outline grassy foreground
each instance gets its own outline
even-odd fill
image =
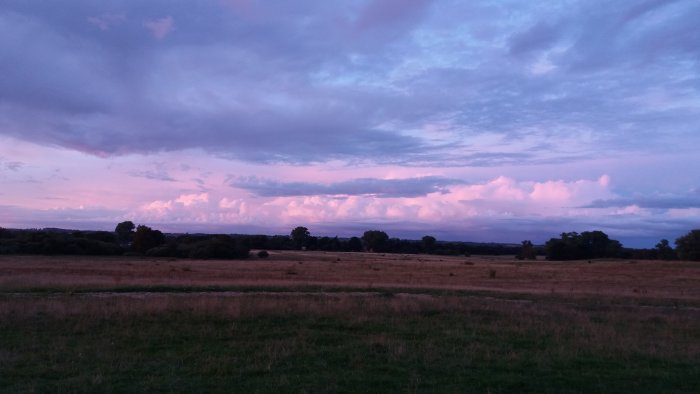
[[[482,297],[347,293],[323,294],[190,294],[112,295],[0,296],[0,391],[5,392],[491,392],[650,392],[695,392],[700,385],[700,311],[693,308],[645,307],[596,302],[504,300]]]

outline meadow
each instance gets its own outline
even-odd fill
[[[553,392],[695,392],[700,385],[700,263],[672,261],[598,260],[569,262],[523,261],[500,257],[453,257],[418,255],[286,251],[270,253],[270,258],[228,261],[115,257],[76,257],[0,256],[0,392]]]

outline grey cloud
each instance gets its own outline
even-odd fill
[[[55,227],[92,230],[100,229],[105,230],[113,230],[116,223],[123,220],[123,216],[126,212],[117,210],[102,208],[70,209],[32,209],[7,205],[0,205],[0,222],[8,227],[21,228],[34,228]]]
[[[673,197],[641,198],[626,198],[603,200],[597,200],[583,207],[584,208],[608,208],[625,207],[635,205],[641,208],[656,209],[677,209],[700,208],[700,196],[696,195],[687,195],[689,196]]]
[[[103,156],[199,148],[219,156],[261,163],[308,163],[338,160],[404,165],[495,166],[505,164],[531,164],[626,151],[685,149],[698,141],[700,87],[696,77],[700,37],[694,16],[700,12],[700,4],[686,1],[577,2],[569,6],[513,2],[509,8],[482,1],[465,4],[422,1],[318,2],[250,2],[246,11],[215,1],[199,3],[160,1],[99,2],[80,0],[46,4],[14,0],[0,4],[0,134]],[[439,114],[450,114],[451,133],[436,143],[419,131]],[[171,15],[177,28],[159,41],[143,27],[144,20],[154,20]],[[550,142],[550,149],[526,151],[518,146],[525,137]],[[478,141],[481,134],[503,135],[503,146],[483,147]],[[532,73],[533,62],[546,55],[552,69],[541,74]]]
[[[150,164],[154,167],[150,169],[138,170],[132,170],[128,172],[130,176],[143,178],[153,180],[173,182],[177,180],[168,173],[165,163],[158,162]]]
[[[10,171],[17,171],[21,169],[21,168],[25,166],[25,163],[18,161],[3,161],[0,157],[0,169],[2,169]]]
[[[415,178],[394,179],[363,178],[328,184],[304,182],[284,182],[254,177],[240,177],[229,182],[230,186],[247,190],[257,195],[267,197],[298,196],[325,195],[371,195],[382,198],[397,197],[417,197],[437,192],[446,192],[448,186],[465,183],[455,179],[428,176]]]
[[[558,27],[543,22],[539,22],[526,31],[516,34],[510,38],[509,47],[510,53],[518,55],[529,53],[533,51],[541,51],[550,48],[559,38],[560,31]]]
[[[176,180],[165,172],[159,171],[146,170],[144,171],[132,171],[128,173],[132,176],[144,178],[154,180],[167,181],[171,182]]]

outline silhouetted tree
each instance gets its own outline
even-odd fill
[[[357,252],[362,251],[362,241],[357,237],[351,237],[348,242],[348,250],[353,252]]]
[[[525,259],[534,260],[536,259],[536,253],[534,247],[534,246],[530,240],[526,240],[522,241],[522,246],[520,251],[516,256],[517,259],[521,260]]]
[[[293,242],[297,249],[302,249],[300,248],[305,247],[307,242],[310,235],[308,228],[302,226],[298,226],[291,231],[291,238]]]
[[[237,240],[228,235],[216,235],[214,236],[209,236],[191,245],[189,252],[189,257],[200,259],[231,259],[248,257],[250,250]]]
[[[435,237],[428,235],[422,237],[421,242],[421,246],[424,253],[433,253],[435,249],[436,241]]]
[[[120,242],[127,243],[131,241],[135,227],[134,223],[131,221],[125,221],[120,223],[116,225],[115,232]]]
[[[389,240],[389,236],[385,232],[377,230],[369,230],[365,231],[362,237],[362,241],[365,247],[368,251],[377,252],[385,252],[387,244]]]
[[[679,258],[683,260],[687,260],[700,261],[700,229],[694,229],[687,234],[683,236],[678,238],[675,242],[676,246],[676,252]]]
[[[341,250],[341,244],[337,236],[333,238],[327,237],[323,237],[319,238],[316,246],[318,250],[331,251],[337,251]]]
[[[133,243],[132,247],[135,252],[144,253],[150,249],[160,245],[165,242],[165,238],[162,232],[158,230],[154,230],[147,226],[143,225],[139,225],[136,230],[133,237]]]
[[[675,253],[673,249],[670,245],[668,239],[661,239],[660,242],[655,245],[656,253],[657,258],[663,260],[672,260],[676,258]]]
[[[622,246],[619,241],[609,239],[607,235],[601,231],[593,231],[591,232],[584,232],[580,234],[576,232],[562,233],[560,239],[552,238],[545,245],[547,259],[552,260],[571,260],[610,257],[619,257],[622,252]]]

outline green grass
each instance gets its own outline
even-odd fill
[[[294,296],[251,295],[236,297],[200,297],[192,295],[173,299],[99,299],[64,296],[46,299],[0,297],[0,369],[0,392],[359,392],[573,392],[650,392],[695,392],[700,385],[700,313],[696,311],[635,309],[608,307],[597,310],[589,306],[542,304],[519,304],[508,301],[447,296],[423,298],[413,297],[306,295]]]
[[[577,295],[554,293],[522,293],[491,290],[449,289],[405,287],[400,286],[384,287],[380,286],[360,287],[317,285],[304,285],[283,286],[255,285],[209,286],[157,285],[136,285],[95,287],[91,286],[75,287],[29,287],[0,291],[0,297],[11,294],[18,295],[46,296],[57,295],[78,295],[101,294],[158,293],[172,294],[183,293],[225,293],[229,292],[242,293],[324,293],[328,294],[339,293],[374,293],[389,297],[399,294],[415,294],[437,296],[450,296],[488,298],[504,300],[546,303],[572,303],[597,310],[610,306],[634,306],[688,308],[700,308],[700,302],[696,300],[666,297],[656,297],[589,295]]]

